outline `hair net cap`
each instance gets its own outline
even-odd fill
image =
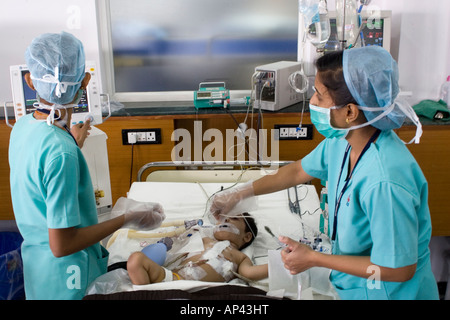
[[[85,75],[85,55],[83,46],[80,40],[68,33],[63,32],[59,34],[43,34],[35,38],[27,49],[25,55],[25,60],[32,77],[34,87],[41,98],[51,103],[63,105],[71,103],[74,99],[77,92],[81,86],[81,82]]]
[[[398,65],[388,51],[378,46],[368,46],[370,47],[355,48],[344,51],[343,60],[343,70],[345,81],[352,95],[361,107],[380,108],[385,110],[392,106],[399,93],[398,79],[399,79]],[[387,130],[401,127],[406,117],[403,111],[396,105],[390,113],[373,123],[372,126],[382,130]],[[367,120],[370,121],[384,112],[384,111],[363,110]]]

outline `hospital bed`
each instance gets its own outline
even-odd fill
[[[256,219],[258,235],[252,245],[242,251],[252,259],[254,264],[269,263],[269,278],[261,281],[251,282],[241,278],[236,278],[227,283],[216,283],[186,280],[158,283],[140,286],[133,285],[125,269],[116,269],[101,276],[94,281],[87,290],[85,299],[93,300],[102,299],[234,299],[328,299],[337,297],[328,280],[329,269],[315,268],[298,275],[291,275],[282,265],[280,254],[280,244],[277,240],[278,235],[285,235],[312,245],[317,250],[329,253],[331,248],[328,238],[323,231],[324,221],[318,195],[313,185],[300,185],[293,188],[266,195],[256,197],[257,207],[248,212]],[[273,173],[279,166],[287,165],[290,161],[265,163],[257,162],[191,163],[187,164],[168,162],[146,164],[139,170],[138,181],[132,184],[127,197],[134,200],[161,203],[165,210],[166,218],[162,226],[157,229],[148,231],[120,229],[110,237],[105,245],[110,253],[108,265],[127,260],[131,253],[141,250],[145,246],[156,242],[166,235],[181,237],[185,229],[181,221],[202,219],[205,228],[211,223],[206,216],[208,201],[215,192]],[[172,253],[170,249],[166,261],[176,257],[177,252]],[[143,175],[148,168],[152,171],[144,180]]]

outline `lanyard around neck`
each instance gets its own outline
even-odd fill
[[[345,181],[344,185],[339,195],[340,196],[336,198],[334,217],[332,238],[333,242],[336,238],[337,228],[337,219],[338,213],[340,206],[341,200],[346,190],[358,163],[367,150],[369,149],[371,144],[377,139],[381,132],[378,128],[369,140],[362,151],[357,160],[353,168]],[[343,159],[339,175],[339,178],[337,182],[336,193],[336,197],[338,193],[339,184],[342,174],[350,149],[350,144],[348,144]]]

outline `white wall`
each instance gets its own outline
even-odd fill
[[[9,65],[25,64],[24,54],[27,47],[31,42],[33,38],[42,33],[57,33],[64,31],[72,33],[83,42],[87,59],[96,61],[99,66],[99,51],[95,4],[95,0],[0,0],[0,41],[2,48],[0,51],[0,102],[2,106],[4,101],[12,101],[9,71]]]
[[[450,0],[372,0],[371,5],[376,6],[383,10],[391,10],[393,14],[391,53],[398,60],[400,68],[400,84],[403,91],[411,91],[413,95],[410,102],[415,103],[425,99],[437,99],[440,86],[450,73]],[[34,37],[45,32],[59,32],[63,30],[71,32],[84,42],[87,59],[96,61],[100,67],[100,56],[99,52],[95,0],[0,0],[0,42],[3,47],[0,51],[0,103],[12,100],[9,75],[9,66],[24,63],[24,51]],[[334,8],[335,4],[334,0],[327,0],[330,10]]]

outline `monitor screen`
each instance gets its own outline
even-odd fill
[[[36,95],[36,91],[32,90],[28,85],[25,80],[25,74],[30,72],[27,70],[22,70],[21,73],[24,99],[26,114],[33,112],[35,109],[34,105],[37,101]],[[85,113],[89,112],[88,98],[85,90],[79,102],[79,104],[73,109],[73,113]]]
[[[25,74],[30,72],[27,70],[22,70],[21,74],[23,90],[24,100],[26,111],[27,114],[35,110],[34,103],[38,102],[37,101],[36,95],[36,91],[32,90],[28,85],[25,80]]]
[[[389,41],[389,39],[385,39],[385,31],[384,27],[385,23],[385,19],[383,18],[373,21],[373,23],[370,23],[370,28],[368,24],[367,25],[368,19],[364,17],[362,20],[364,24],[362,31],[362,36],[363,46],[370,46],[375,45],[387,48],[385,41]],[[340,44],[338,38],[336,23],[336,18],[330,18],[330,24],[331,30],[330,37],[325,47],[325,51],[332,51],[340,49]]]

